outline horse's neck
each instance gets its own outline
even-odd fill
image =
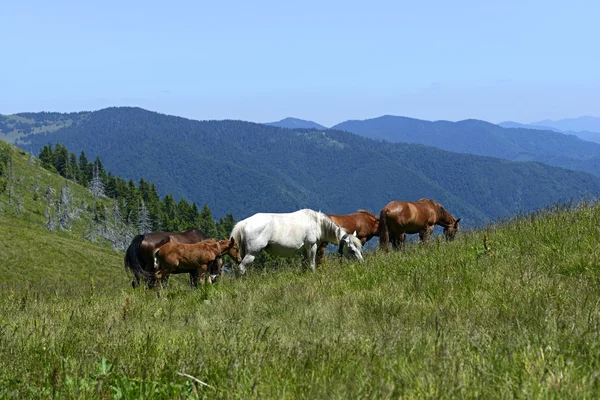
[[[438,219],[437,224],[444,227],[447,227],[453,224],[455,221],[454,217],[447,211],[441,206],[439,206],[437,210],[438,215]]]
[[[226,240],[224,243],[220,242],[217,242],[217,256],[222,256],[226,254],[228,250],[228,246],[229,244]]]
[[[337,226],[329,226],[325,225],[322,234],[322,241],[326,241],[335,244],[339,244],[339,242],[342,237],[345,233],[342,228],[336,225]]]

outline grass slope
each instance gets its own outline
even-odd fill
[[[39,159],[30,156],[21,150],[0,140],[0,152],[7,152],[11,154],[13,174],[13,178],[9,184],[12,188],[11,199],[9,203],[9,191],[0,194],[0,215],[13,218],[13,224],[32,224],[38,226],[44,226],[47,219],[45,215],[47,202],[44,197],[48,186],[53,190],[52,201],[56,205],[61,186],[67,183],[73,199],[73,203],[80,207],[84,206],[78,218],[74,218],[72,228],[67,231],[61,231],[60,234],[66,237],[77,238],[83,237],[90,224],[90,215],[83,209],[97,201],[104,202],[110,210],[112,202],[108,199],[98,199],[91,195],[88,189],[70,181],[66,182],[64,178],[41,167]],[[18,199],[22,201],[21,213],[17,209]],[[36,181],[38,189],[37,200],[34,195]],[[50,212],[55,213],[54,205]]]
[[[333,260],[313,274],[294,268],[252,270],[246,279],[225,278],[223,283],[193,291],[177,283],[159,297],[153,291],[134,291],[115,278],[123,274],[98,274],[95,286],[61,280],[50,288],[43,277],[25,287],[8,284],[0,301],[0,362],[11,367],[0,371],[0,397],[121,398],[441,398],[555,397],[592,398],[599,392],[600,255],[599,204],[526,216],[485,230],[463,233],[456,241],[407,246],[406,252],[369,254],[365,264],[344,263],[341,267]],[[41,264],[48,258],[64,256],[38,248]],[[5,246],[34,247],[11,236]],[[103,254],[90,255],[90,265],[102,265]],[[186,373],[206,383],[208,387],[178,374]],[[12,262],[1,264],[3,274]],[[488,237],[487,251],[483,245],[484,234]],[[118,261],[108,256],[108,265]]]

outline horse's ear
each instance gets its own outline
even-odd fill
[[[357,231],[354,231],[353,236],[357,237],[355,236],[357,236]]]
[[[233,237],[232,236],[230,240],[230,244],[232,247],[235,243],[235,238]]]
[[[458,218],[455,222],[455,224],[458,224],[460,222],[461,218]]]

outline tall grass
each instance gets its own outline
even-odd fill
[[[129,289],[120,256],[99,251],[87,269],[98,263],[98,276],[83,274],[71,281],[62,277],[49,286],[46,279],[34,274],[25,286],[5,279],[0,305],[0,362],[7,367],[0,369],[0,397],[121,398],[382,398],[415,397],[420,398],[597,397],[599,392],[600,350],[599,328],[600,314],[600,206],[588,205],[566,210],[550,210],[463,234],[453,243],[434,241],[428,245],[410,245],[402,252],[368,253],[365,264],[328,260],[327,267],[308,274],[298,267],[252,270],[246,279],[225,278],[222,283],[192,291],[180,278],[162,292]],[[40,250],[38,263],[45,263],[45,257],[64,257]],[[1,265],[3,276],[13,266]],[[57,266],[48,270],[46,277],[61,268]],[[80,249],[84,254],[94,254],[91,249]]]

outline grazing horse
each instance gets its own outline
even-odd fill
[[[124,260],[125,268],[130,270],[133,274],[132,287],[135,288],[140,285],[140,280],[145,279],[147,287],[153,287],[156,283],[154,276],[154,254],[156,250],[169,241],[173,241],[177,243],[195,243],[209,238],[198,229],[190,229],[184,232],[153,232],[142,235],[138,235],[133,239],[126,252]],[[197,286],[198,270],[193,270],[189,272],[190,274],[190,281],[193,286]]]
[[[209,266],[213,264],[217,265],[217,275],[220,275],[221,257],[226,254],[233,258],[238,263],[242,261],[239,246],[234,239],[224,239],[218,242],[213,239],[203,241],[191,244],[177,243],[172,241],[168,242],[155,251],[154,257],[156,269],[155,278],[160,279],[173,273],[184,272],[188,272],[192,270],[197,270],[200,277],[200,282],[204,285],[206,273],[210,273]],[[212,278],[209,275],[209,284]]]
[[[421,199],[416,202],[394,201],[390,202],[381,210],[379,222],[379,233],[380,247],[386,251],[388,248],[388,241],[392,241],[392,246],[397,249],[401,249],[405,239],[405,234],[411,234],[418,233],[422,242],[427,243],[435,225],[439,225],[443,227],[445,236],[448,241],[453,240],[459,228],[460,218],[456,219],[440,204],[434,200],[426,199]]]
[[[354,232],[363,245],[373,237],[378,235],[379,217],[369,211],[363,210],[359,210],[356,212],[345,215],[335,215],[327,214],[328,217],[335,223],[349,232]],[[324,241],[318,247],[316,259],[316,264],[320,265],[324,255],[328,242]]]
[[[291,213],[259,213],[238,222],[234,227],[230,236],[240,244],[243,261],[236,267],[240,273],[244,274],[247,266],[253,262],[257,254],[263,249],[271,254],[288,257],[300,252],[311,270],[315,270],[315,258],[318,246],[322,241],[332,242],[339,246],[339,252],[343,255],[363,261],[361,250],[362,246],[360,241],[354,234],[349,234],[323,213],[308,209],[304,209]]]

